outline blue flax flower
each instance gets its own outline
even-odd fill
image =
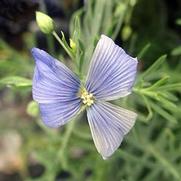
[[[72,118],[78,114],[82,107],[86,107],[88,121],[93,139],[96,147],[98,151],[102,156],[105,159],[112,155],[114,152],[120,145],[124,137],[134,125],[137,115],[133,112],[107,102],[113,100],[126,96],[131,93],[131,90],[135,80],[137,65],[137,59],[132,57],[125,53],[125,51],[114,43],[111,39],[104,35],[102,35],[94,51],[87,77],[84,86],[73,72],[63,64],[42,50],[35,48],[32,49],[32,53],[36,63],[33,81],[33,99],[39,103],[42,120],[47,126],[56,128],[65,124]]]

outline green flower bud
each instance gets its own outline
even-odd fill
[[[54,23],[52,18],[45,14],[41,12],[37,11],[36,14],[36,21],[40,29],[43,33],[48,34],[52,33],[54,30]]]
[[[31,101],[28,105],[26,110],[27,112],[30,116],[34,117],[38,116],[39,112],[38,103],[34,102],[36,101]]]
[[[71,48],[75,53],[76,49],[76,44],[71,38],[70,41],[70,46]]]
[[[122,32],[122,38],[124,41],[128,40],[132,33],[132,30],[130,26],[128,25],[127,25],[123,27]]]

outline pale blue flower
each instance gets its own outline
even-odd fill
[[[133,112],[107,102],[113,100],[126,96],[131,93],[131,90],[135,80],[137,65],[137,59],[132,57],[125,53],[125,51],[114,43],[111,39],[104,35],[102,35],[93,54],[85,84],[83,85],[75,74],[63,64],[49,55],[45,51],[35,48],[32,49],[32,53],[36,63],[33,82],[33,99],[39,103],[42,118],[45,124],[50,127],[58,127],[64,125],[72,118],[77,115],[83,106],[86,107],[88,121],[93,139],[96,147],[98,151],[102,156],[105,159],[113,154],[115,150],[119,147],[123,139],[124,135],[126,135],[134,125],[137,115]]]

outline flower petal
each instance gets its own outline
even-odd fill
[[[34,100],[40,103],[40,109],[42,116],[43,120],[48,126],[52,127],[56,127],[62,125],[72,117],[79,111],[80,107],[80,99],[76,96],[79,90],[80,84],[79,80],[74,73],[63,64],[49,55],[49,54],[42,50],[35,48],[32,49],[32,54],[35,60],[36,65],[35,68],[33,82],[33,96]]]
[[[114,105],[110,103],[106,102],[99,101],[94,104],[89,108],[87,110],[87,115],[93,139],[96,147],[98,151],[102,156],[105,159],[111,156],[114,152],[120,145],[123,139],[124,135],[126,135],[134,125],[137,115],[137,114],[133,112]]]
[[[78,91],[80,86],[80,82],[79,80],[74,73],[63,64],[49,55],[49,54],[42,50],[36,48],[32,48],[32,53],[36,63],[35,72],[34,70],[33,89],[33,98],[39,103],[54,103],[59,101],[63,101],[64,102],[76,99],[76,95]]]
[[[137,66],[137,59],[132,57],[125,53],[125,51],[114,43],[111,39],[104,35],[102,35],[97,45],[92,58],[87,78],[86,85],[87,90],[92,93],[97,99],[108,100],[113,100],[127,95],[130,94],[131,90],[132,87],[135,79]]]
[[[55,128],[63,125],[67,123],[68,119],[69,120],[77,114],[80,110],[80,108],[81,100],[77,98],[76,100],[67,102],[47,103],[49,104],[41,103],[40,104],[40,111],[42,119],[45,124],[50,127],[54,127]]]

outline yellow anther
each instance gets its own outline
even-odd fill
[[[94,98],[92,93],[88,93],[86,89],[84,88],[82,89],[81,89],[80,93],[80,97],[82,100],[83,104],[85,104],[87,106],[91,106],[94,102]]]

